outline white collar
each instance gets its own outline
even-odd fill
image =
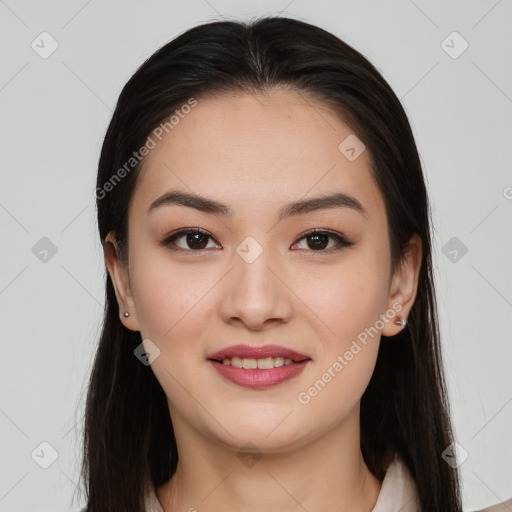
[[[398,454],[395,454],[395,458],[388,468],[386,472],[378,498],[372,512],[418,512],[420,508],[416,485],[407,467]]]

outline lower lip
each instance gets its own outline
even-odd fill
[[[230,365],[226,365],[213,360],[209,360],[215,369],[224,377],[234,383],[242,386],[257,389],[265,388],[277,385],[283,382],[299,375],[305,368],[307,364],[312,360],[307,360],[289,365],[267,369],[249,369],[237,368]]]

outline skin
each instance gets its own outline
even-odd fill
[[[350,162],[337,147],[353,131],[327,108],[305,95],[276,88],[263,95],[221,95],[200,99],[197,106],[175,126],[146,158],[129,210],[129,268],[125,268],[118,257],[114,233],[108,234],[104,256],[115,287],[122,323],[129,329],[141,332],[141,339],[150,339],[161,351],[151,366],[167,396],[179,454],[178,470],[172,479],[156,491],[165,512],[190,510],[225,512],[227,502],[231,510],[280,512],[304,510],[372,511],[382,484],[365,465],[360,449],[360,400],[374,370],[381,334],[391,337],[403,328],[391,319],[308,404],[298,403],[298,393],[308,390],[364,330],[399,303],[401,316],[406,318],[415,300],[421,259],[421,238],[412,237],[403,263],[391,277],[387,218],[383,199],[371,175],[369,150]],[[253,345],[277,344],[297,350],[313,359],[299,376],[271,388],[256,390],[232,384],[217,373],[206,358],[213,352],[238,343]],[[276,211],[288,202],[337,191],[348,193],[361,201],[369,216],[348,208],[318,210],[276,222]],[[166,205],[147,214],[150,203],[172,188],[195,193],[229,205],[235,213],[229,218],[178,205]],[[208,230],[207,247],[200,252],[183,236],[173,242],[183,249],[177,252],[158,243],[173,231],[186,227]],[[321,239],[330,245],[321,251],[301,235],[311,228],[327,229],[341,233],[354,244],[329,253],[328,248],[338,246],[336,239]],[[248,235],[256,239],[263,251],[256,260],[248,264],[235,250]],[[244,464],[239,455],[244,444],[252,442],[256,463]],[[394,343],[392,337],[381,342]]]

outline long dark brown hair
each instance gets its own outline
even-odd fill
[[[389,343],[381,343],[374,372],[361,400],[361,450],[366,463],[376,478],[383,479],[391,453],[399,453],[414,478],[423,512],[461,512],[459,472],[444,460],[441,453],[454,441],[442,364],[431,255],[430,210],[421,164],[408,119],[400,102],[380,73],[363,55],[327,31],[307,23],[283,17],[264,17],[247,22],[215,21],[191,28],[162,47],[141,65],[122,90],[102,146],[97,178],[97,215],[101,244],[110,231],[115,232],[122,261],[128,262],[127,212],[142,165],[129,160],[158,125],[193,98],[197,99],[222,92],[264,92],[278,86],[303,93],[331,108],[357,135],[369,151],[372,174],[384,198],[388,220],[392,272],[401,261],[407,241],[416,233],[422,238],[422,259],[417,294],[405,328]],[[82,471],[88,512],[141,512],[146,488],[167,482],[177,469],[178,453],[166,396],[153,371],[134,356],[134,350],[141,342],[141,335],[122,325],[112,282],[105,267],[106,301],[102,329],[90,378],[86,403]]]

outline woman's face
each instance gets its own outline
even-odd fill
[[[121,319],[128,328],[140,331],[146,349],[155,357],[154,346],[160,351],[151,366],[166,394],[175,427],[186,424],[210,439],[237,448],[250,441],[262,451],[275,452],[299,446],[338,427],[358,413],[359,402],[374,370],[381,333],[391,336],[402,328],[394,323],[396,312],[405,317],[414,299],[413,269],[391,279],[387,218],[384,203],[370,172],[369,154],[354,137],[352,130],[321,104],[295,92],[276,90],[266,95],[225,95],[202,99],[173,126],[146,158],[129,210],[129,278],[113,255],[108,259],[122,313],[128,309],[130,317]],[[275,385],[255,387],[233,382],[218,371],[209,356],[234,344],[255,347],[278,345],[309,357],[298,374]],[[158,198],[172,191],[193,195],[224,205],[231,213],[203,210],[169,201],[150,207]],[[289,204],[340,194],[321,208],[289,208]],[[170,234],[186,228],[207,233],[181,234],[164,246]],[[240,369],[233,372],[261,372],[266,370]],[[304,236],[312,228],[324,233]],[[279,367],[268,372],[284,373]]]

